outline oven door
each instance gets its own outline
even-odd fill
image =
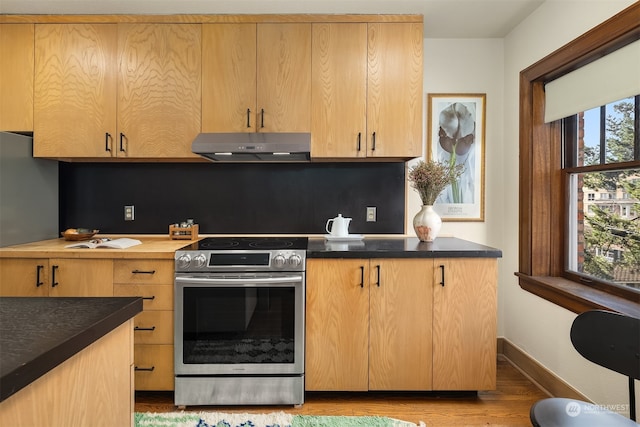
[[[305,277],[304,272],[291,273],[260,273],[230,274],[224,273],[176,274],[175,285],[175,375],[245,375],[304,374],[304,339]]]

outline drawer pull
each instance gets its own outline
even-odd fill
[[[147,367],[141,367],[135,366],[134,369],[136,371],[146,371],[151,372],[155,370],[155,366]]]
[[[44,284],[41,279],[41,272],[44,268],[44,266],[42,265],[37,265],[37,268],[36,287],[38,287]]]
[[[53,265],[52,268],[52,287],[55,287],[60,284],[59,283],[56,278],[56,273],[59,267],[58,265]]]
[[[155,296],[152,296],[148,297],[142,297],[143,300],[154,300],[155,298]]]
[[[149,327],[151,328],[147,328],[136,326],[134,327],[134,331],[154,331],[156,327],[155,326]]]
[[[132,274],[155,274],[156,270],[140,270],[136,269],[132,271]]]

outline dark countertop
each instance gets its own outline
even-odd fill
[[[2,297],[0,301],[0,402],[4,400],[45,374],[142,311],[142,299],[138,297],[85,297],[71,298],[37,297]]]
[[[372,238],[366,237],[361,240],[345,242],[328,241],[323,238],[310,238],[307,251],[307,258],[446,258],[464,257],[497,258],[502,257],[502,251],[494,248],[452,237],[439,237],[433,242],[420,242],[417,237],[380,238]]]

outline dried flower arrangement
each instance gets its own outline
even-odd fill
[[[432,160],[426,161],[421,161],[409,170],[408,177],[411,185],[419,194],[423,205],[433,205],[436,199],[443,190],[452,182],[458,179],[464,171],[464,165],[458,165],[447,163],[443,163]]]

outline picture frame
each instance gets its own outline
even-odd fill
[[[428,95],[427,106],[427,158],[443,162],[452,162],[465,165],[463,174],[439,195],[433,208],[441,217],[443,221],[484,221],[485,153],[486,93],[456,94],[441,94],[433,93]]]

